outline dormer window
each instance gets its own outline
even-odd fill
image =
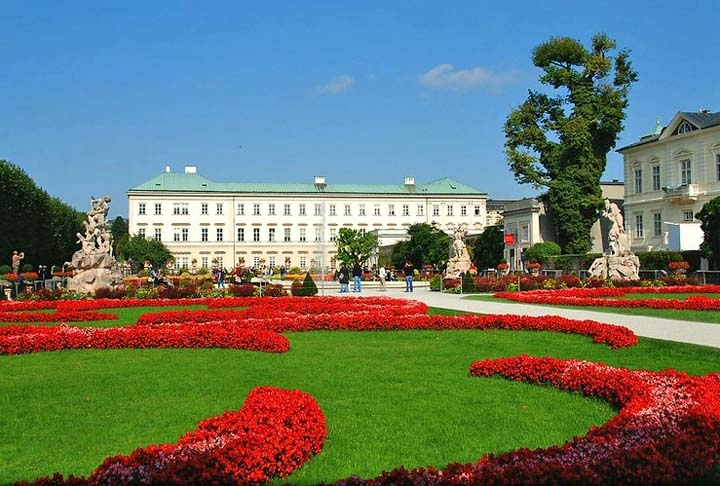
[[[696,129],[695,128],[695,127],[687,121],[683,121],[678,127],[676,131],[676,134],[681,134],[688,133]]]

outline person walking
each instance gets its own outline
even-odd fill
[[[386,280],[387,272],[385,268],[384,264],[380,266],[378,273],[379,278],[381,285],[381,291],[385,291],[387,290],[386,285]]]
[[[345,293],[349,292],[349,284],[350,270],[344,262],[339,271],[339,278],[338,278],[340,285],[340,293]]]
[[[414,267],[412,263],[408,259],[404,266],[404,271],[406,284],[406,288],[405,292],[413,292]]]
[[[356,262],[353,266],[352,272],[354,283],[354,288],[353,292],[361,293],[361,286],[362,268],[359,262]]]

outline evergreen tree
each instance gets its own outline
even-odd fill
[[[540,82],[564,93],[554,97],[531,90],[527,99],[507,117],[505,128],[507,161],[518,182],[547,189],[546,199],[553,214],[557,239],[564,253],[586,253],[590,247],[590,230],[603,203],[599,180],[606,169],[606,154],[615,146],[618,135],[623,128],[630,86],[637,80],[637,75],[631,66],[628,51],[622,50],[614,57],[609,53],[617,47],[615,41],[602,34],[596,34],[592,39],[590,48],[586,49],[579,41],[566,37],[555,37],[535,48],[532,56],[534,65],[544,70]]]

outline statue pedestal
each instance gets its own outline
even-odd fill
[[[633,280],[639,280],[639,274],[640,262],[638,257],[633,254],[628,254],[624,256],[604,256],[595,259],[589,270],[590,276],[604,279]]]

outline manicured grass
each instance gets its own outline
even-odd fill
[[[606,403],[550,389],[493,378],[469,378],[468,367],[475,360],[522,354],[587,359],[631,368],[662,369],[673,367],[698,375],[720,370],[720,350],[645,339],[636,347],[613,351],[582,336],[547,333],[494,331],[410,331],[402,332],[326,332],[286,333],[291,342],[291,352],[280,355],[221,349],[198,350],[96,350],[55,352],[0,357],[0,459],[0,485],[53,472],[87,474],[106,457],[153,443],[172,442],[202,419],[241,406],[248,392],[255,386],[271,385],[310,392],[322,407],[328,421],[328,437],[323,451],[287,481],[307,485],[357,474],[368,477],[403,464],[408,467],[475,461],[485,452],[501,452],[521,447],[542,447],[562,442],[608,420],[615,412]]]
[[[550,308],[555,307],[573,309],[579,309],[616,314],[645,316],[684,321],[703,322],[716,324],[720,324],[720,311],[701,311],[666,309],[629,308],[590,306],[568,306],[544,304],[528,304],[502,299],[496,299],[490,295],[472,295],[464,298],[471,300],[475,300],[491,302],[513,303],[519,306],[528,305],[542,305]],[[622,298],[633,299],[662,298],[670,299],[673,298],[683,300],[690,294],[629,294]],[[691,294],[694,295],[702,295],[714,298],[720,298],[717,294]]]

